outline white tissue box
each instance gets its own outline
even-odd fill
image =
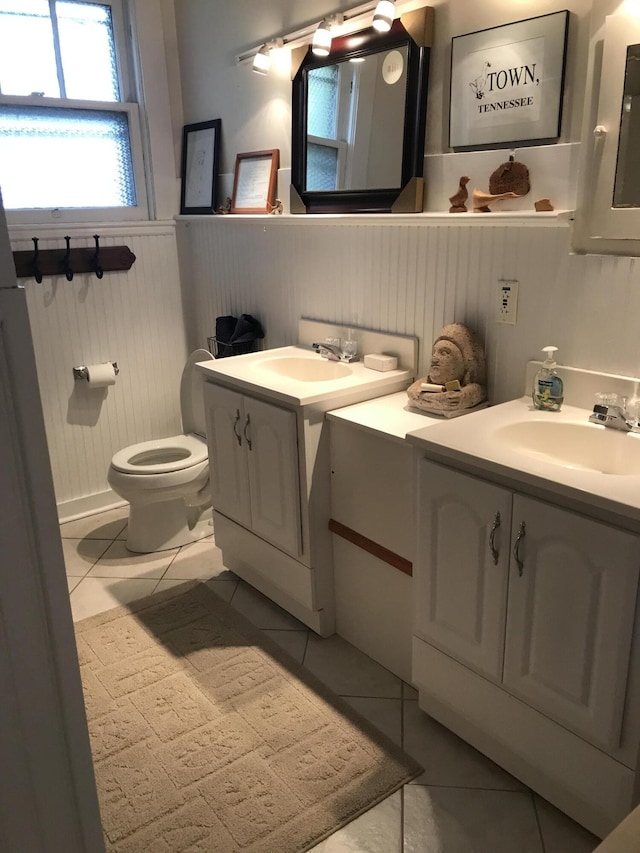
[[[397,357],[384,354],[365,354],[364,359],[364,366],[368,368],[383,372],[397,369]]]

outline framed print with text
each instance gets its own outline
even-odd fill
[[[236,158],[231,213],[242,214],[250,214],[271,213],[275,205],[276,199],[277,173],[279,165],[279,149],[268,150],[238,154]]]
[[[558,138],[560,131],[569,12],[562,11],[452,38],[449,142],[450,148],[481,148],[489,145],[553,140]]]
[[[183,129],[182,158],[182,180],[180,214],[214,214],[217,208],[217,186],[221,130],[221,118],[205,122],[186,125]]]

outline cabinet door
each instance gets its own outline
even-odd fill
[[[246,444],[250,483],[251,525],[255,533],[295,556],[301,553],[300,499],[296,413],[246,396],[244,403],[245,419],[243,434]]]
[[[424,460],[420,460],[419,467],[418,535],[414,576],[415,592],[415,631],[417,635],[480,672],[497,680],[501,678],[508,573],[511,491]]]
[[[243,437],[244,413],[243,395],[209,382],[205,382],[204,391],[210,466],[211,491],[214,508],[249,528],[251,521],[251,515],[249,493],[249,478]]]
[[[504,686],[528,703],[596,743],[614,749],[619,743],[640,560],[640,537],[524,496],[515,495],[513,509],[513,530],[515,535],[525,523],[524,535],[513,558],[510,573],[504,675]]]

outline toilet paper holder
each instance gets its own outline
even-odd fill
[[[83,380],[88,381],[89,377],[89,372],[87,366],[83,366],[72,367],[75,382],[76,381]],[[110,362],[114,370],[116,377],[120,371],[117,362]]]

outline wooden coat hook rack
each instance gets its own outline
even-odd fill
[[[13,257],[17,278],[34,278],[38,283],[42,282],[44,276],[64,275],[68,281],[72,281],[74,274],[91,273],[101,280],[105,272],[129,270],[137,258],[126,245],[101,247],[99,243],[99,235],[94,235],[95,247],[70,248],[71,237],[65,236],[66,248],[38,250],[38,238],[33,237],[34,251],[13,251]]]

